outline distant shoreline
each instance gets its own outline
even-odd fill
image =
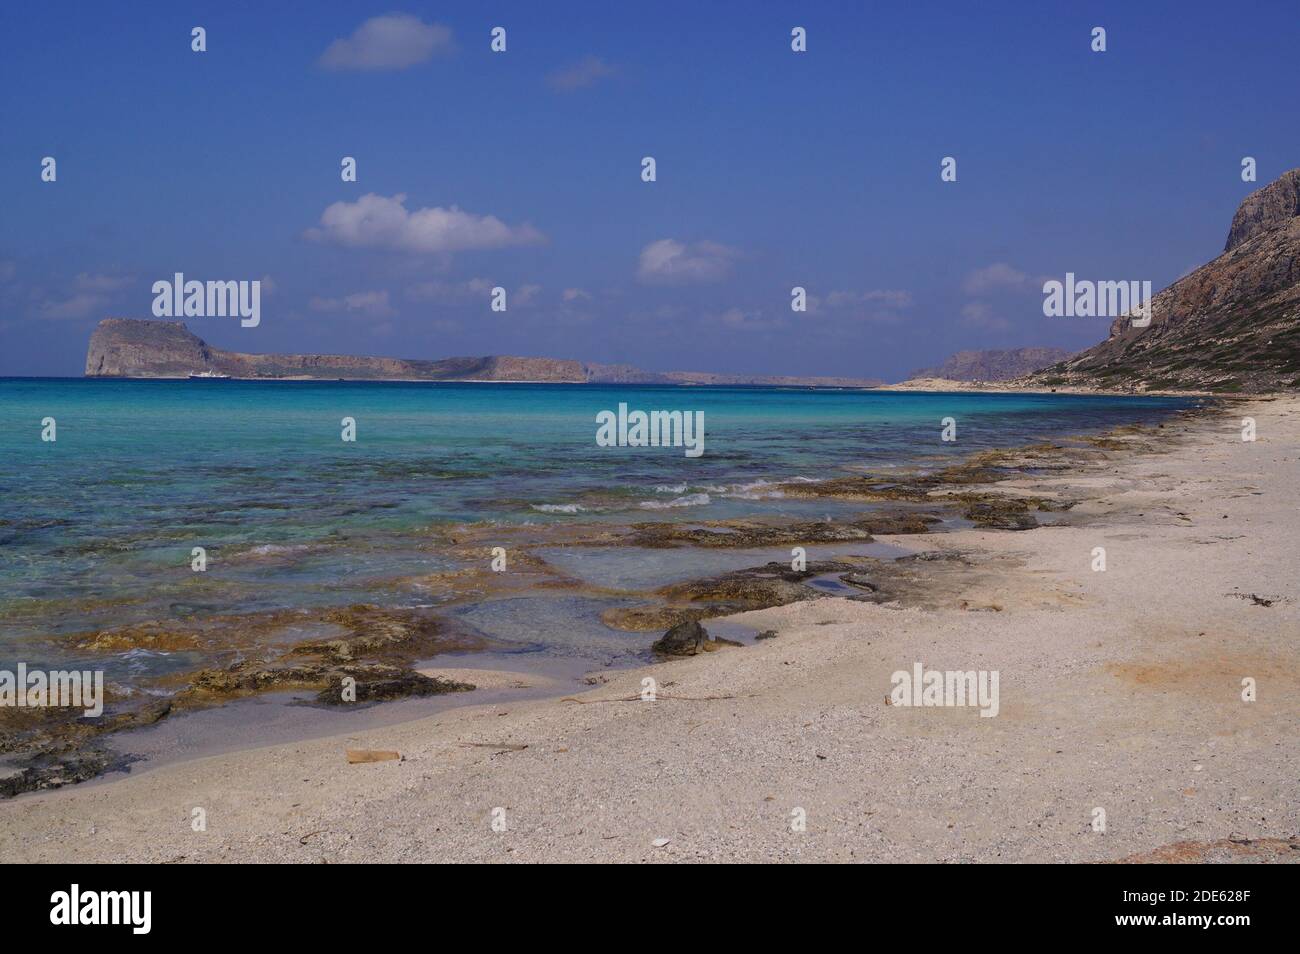
[[[233,376],[217,379],[192,379],[185,375],[12,375],[0,376],[0,381],[94,381],[99,382],[146,381],[218,384],[223,382],[345,384],[512,385],[634,389],[643,388],[791,390],[801,391],[906,392],[944,394],[975,393],[996,394],[1089,395],[1113,397],[1152,397],[1267,398],[1288,396],[1291,392],[1273,392],[1247,395],[1201,390],[1140,390],[1108,389],[1078,386],[1042,387],[1019,387],[1006,382],[966,382],[947,379],[920,379],[870,386],[791,384],[724,384],[680,382],[561,381],[531,380],[393,378],[329,378],[302,376],[252,377]]]

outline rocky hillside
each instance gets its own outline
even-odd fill
[[[940,366],[915,370],[909,379],[942,379],[956,381],[1004,381],[1023,376],[1067,359],[1072,353],[1062,349],[1046,347],[1027,347],[1007,350],[966,350],[955,353]]]
[[[1295,169],[1244,199],[1233,218],[1223,254],[1158,293],[1152,300],[1152,321],[1147,328],[1133,328],[1127,319],[1114,321],[1108,339],[1068,360],[1017,382],[1029,386],[1084,385],[1133,390],[1188,389],[1228,392],[1256,392],[1293,389],[1300,385],[1300,169]]]
[[[766,385],[838,387],[872,387],[879,381],[848,378],[752,377],[694,372],[646,372],[627,365],[584,364],[575,360],[505,356],[457,357],[435,360],[415,360],[380,357],[312,354],[252,354],[215,349],[187,329],[183,322],[111,318],[102,320],[90,338],[84,374],[91,377],[184,378],[192,373],[211,372],[244,379],[309,379],[537,382],[554,383],[636,383]]]

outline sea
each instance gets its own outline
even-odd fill
[[[667,582],[754,565],[768,554],[724,550],[568,546],[562,528],[606,529],[654,521],[702,522],[751,518],[833,519],[863,511],[863,503],[785,496],[778,486],[860,473],[940,468],[979,450],[1096,433],[1120,424],[1155,423],[1196,404],[1196,398],[835,390],[790,388],[366,382],[0,378],[0,666],[99,667],[121,691],[167,692],[165,676],[232,661],[229,639],[220,651],[85,648],[88,635],[134,625],[236,626],[243,615],[358,605],[445,610],[502,651],[527,659],[570,659],[581,665],[631,665],[646,658],[655,632],[629,632],[603,625],[601,612]],[[535,533],[536,555],[594,588],[582,594],[559,586],[472,595],[436,584],[470,563],[485,564],[498,529],[515,549]],[[598,415],[631,409],[702,414],[703,454],[689,457],[682,447],[599,446]],[[469,553],[446,542],[466,533],[483,546]],[[204,570],[194,571],[195,548],[203,548]]]

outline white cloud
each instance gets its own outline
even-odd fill
[[[579,300],[591,300],[591,294],[585,290],[580,288],[568,288],[563,290],[562,295],[563,302],[571,302]]]
[[[703,241],[689,245],[670,239],[662,239],[650,243],[641,250],[637,276],[643,282],[659,284],[679,284],[708,282],[726,278],[738,253],[735,249],[715,242]]]
[[[853,291],[837,290],[829,292],[824,299],[825,309],[821,308],[823,301],[810,295],[808,303],[808,313],[812,315],[829,314],[842,315],[851,319],[889,324],[903,321],[901,311],[910,307],[913,302],[912,294],[906,290],[886,289],[876,289],[864,291]]]
[[[991,307],[983,302],[972,302],[964,306],[961,311],[962,323],[967,326],[990,331],[1005,331],[1010,329],[1011,323],[1001,316],[995,316]]]
[[[369,192],[354,202],[335,202],[321,214],[320,227],[306,230],[305,236],[311,240],[353,248],[374,247],[421,253],[445,253],[535,244],[545,241],[545,236],[530,225],[511,226],[492,215],[478,215],[461,210],[457,206],[422,208],[410,211],[405,208],[406,194],[398,194],[390,198]]]
[[[871,290],[863,292],[849,291],[833,291],[827,294],[826,303],[828,307],[836,308],[862,304],[871,304],[894,308],[905,308],[912,304],[912,295],[907,290]]]
[[[14,261],[0,261],[0,282],[5,282],[11,280],[15,275],[17,270]]]
[[[390,304],[389,291],[384,290],[355,293],[338,298],[328,298],[313,297],[309,302],[309,307],[314,310],[324,312],[345,312],[358,313],[367,317],[378,318],[388,317],[396,313]]]
[[[546,79],[553,89],[563,92],[569,92],[592,86],[601,79],[614,74],[616,70],[600,58],[593,55],[589,55],[576,63],[552,72]]]
[[[72,284],[72,295],[62,299],[46,299],[35,305],[38,317],[49,320],[75,320],[89,318],[106,310],[116,293],[130,285],[134,279],[127,276],[82,272],[75,277]]]
[[[404,295],[411,301],[447,304],[460,304],[477,301],[486,302],[497,283],[484,278],[475,278],[462,282],[431,281],[409,286]],[[524,284],[508,292],[507,302],[510,307],[525,306],[534,302],[542,291],[542,286],[538,284]]]
[[[472,295],[486,294],[493,284],[487,279],[475,278],[465,282],[450,282],[438,280],[419,283],[406,288],[405,296],[410,300],[420,302],[450,303],[464,300]]]
[[[1004,289],[1018,289],[1026,287],[1030,280],[1029,276],[1006,263],[996,263],[984,268],[971,271],[963,279],[962,288],[967,294],[980,295]]]
[[[788,325],[782,318],[765,318],[761,310],[745,311],[734,306],[718,316],[718,320],[725,326],[731,329],[741,331],[769,331],[784,328]]]
[[[41,318],[56,320],[83,319],[91,316],[103,308],[107,302],[103,296],[84,292],[80,292],[62,301],[44,301],[38,307],[38,313]]]
[[[101,274],[79,273],[74,280],[74,287],[77,291],[92,294],[107,294],[122,289],[131,283],[132,279],[128,277]]]
[[[449,52],[452,47],[451,32],[449,28],[436,24],[426,24],[413,15],[395,13],[370,18],[360,25],[351,36],[334,40],[319,58],[319,65],[328,70],[353,70],[368,71],[405,69],[428,60],[436,53]]]

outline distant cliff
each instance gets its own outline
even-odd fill
[[[1062,349],[1045,347],[1025,347],[1005,350],[969,350],[956,352],[940,366],[915,370],[910,376],[911,379],[932,378],[960,381],[1004,381],[1034,372],[1068,358],[1071,353]]]
[[[551,383],[649,383],[845,387],[873,387],[880,381],[850,378],[722,375],[703,372],[647,372],[628,365],[585,364],[575,360],[505,356],[457,357],[434,360],[315,354],[252,354],[215,349],[187,329],[183,322],[111,318],[102,320],[90,338],[84,374],[91,377],[184,378],[194,373],[210,372],[245,379],[312,379],[536,382]]]

